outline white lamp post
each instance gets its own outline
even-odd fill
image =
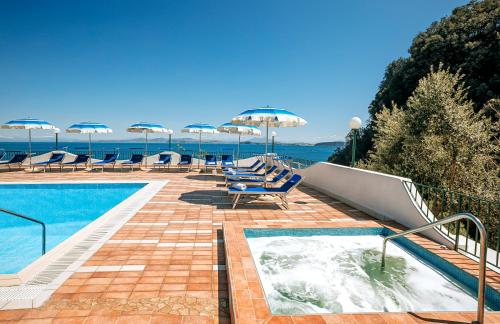
[[[362,122],[360,118],[356,116],[350,119],[349,126],[353,132],[352,137],[352,156],[351,167],[355,167],[355,161],[356,143],[356,139],[358,130],[361,128]]]

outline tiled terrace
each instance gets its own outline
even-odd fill
[[[290,195],[290,210],[283,210],[275,204],[267,202],[246,204],[233,211],[219,177],[194,173],[137,172],[73,173],[63,173],[31,174],[22,172],[0,173],[0,181],[105,180],[137,180],[160,179],[170,181],[160,191],[74,274],[69,278],[40,309],[0,311],[0,322],[45,323],[225,323],[230,321],[228,287],[222,229],[222,222],[233,221],[274,226],[291,221],[309,222],[313,226],[337,223],[373,220],[358,210],[303,186]],[[466,323],[473,319],[474,313],[439,313],[405,314],[384,313],[380,314],[321,316],[258,318],[262,323],[269,319],[277,323],[415,323],[425,322],[436,323]],[[474,263],[452,251],[443,250],[442,254],[449,259],[474,272]],[[489,273],[491,283],[498,287],[500,281],[497,275]],[[239,323],[257,321],[255,313],[246,319],[241,317]],[[500,315],[488,314],[489,322],[500,322]],[[437,246],[424,240],[431,247],[437,250]]]

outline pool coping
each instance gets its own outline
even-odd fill
[[[53,181],[34,181],[0,182],[0,184],[14,185],[19,184],[84,184],[145,183],[146,185],[88,224],[16,274],[0,274],[0,310],[26,308],[35,308],[41,305],[85,262],[153,197],[160,190],[170,181],[166,180],[81,180],[76,181],[68,180],[57,180]]]
[[[395,232],[399,232],[405,229],[400,225],[393,222],[373,221],[342,221],[329,223],[325,222],[270,222],[265,224],[254,222],[224,222],[223,226],[226,257],[226,266],[228,281],[231,320],[236,323],[246,321],[259,323],[272,321],[291,322],[333,322],[345,320],[353,316],[360,317],[378,314],[382,316],[400,314],[407,316],[416,316],[416,313],[358,313],[324,314],[284,315],[272,314],[268,305],[253,258],[244,233],[244,229],[329,228],[385,227]],[[455,251],[447,249],[430,240],[418,235],[410,235],[406,238],[455,265],[477,278],[477,264],[465,256]],[[418,312],[418,314],[432,313],[448,320],[452,319],[463,320],[463,316],[474,317],[476,312],[452,312],[448,311],[442,312]],[[486,282],[497,290],[500,288],[499,275],[488,269]]]

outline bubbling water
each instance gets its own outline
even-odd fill
[[[439,272],[418,260],[397,246],[388,242],[385,269],[381,270],[381,258],[382,236],[316,236],[304,237],[278,236],[278,237],[247,238],[272,313],[277,314],[344,313],[428,311],[472,311],[476,309],[477,302],[470,294]]]

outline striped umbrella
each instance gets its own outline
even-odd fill
[[[112,129],[105,125],[100,123],[92,122],[83,122],[74,124],[67,128],[66,131],[68,133],[73,133],[88,134],[89,142],[89,146],[88,151],[90,163],[90,169],[92,169],[92,147],[91,142],[92,144],[91,138],[92,134],[107,134],[112,133]]]
[[[32,133],[31,135],[32,130],[36,129],[49,130],[55,130],[56,128],[55,126],[43,120],[31,118],[24,118],[10,121],[2,125],[1,128],[6,129],[27,129],[29,134],[29,164],[31,168],[31,162],[32,148],[31,144],[32,140],[31,141]]]
[[[241,135],[260,136],[261,136],[261,132],[260,129],[255,126],[239,125],[230,123],[226,123],[221,125],[216,129],[220,132],[223,133],[238,134],[237,158],[237,166],[239,165],[240,145],[241,139]]]
[[[219,132],[216,127],[212,126],[208,124],[198,123],[194,124],[191,124],[184,127],[181,131],[181,132],[186,133],[195,133],[199,134],[199,142],[198,163],[198,169],[200,165],[201,151],[201,139],[202,133],[209,134],[215,134],[219,133]]]
[[[174,132],[171,130],[166,128],[159,124],[149,123],[145,122],[141,122],[141,123],[132,124],[127,128],[127,132],[138,133],[144,133],[145,135],[145,156],[149,155],[148,154],[148,134],[151,133],[165,133],[170,135]],[[146,163],[146,168],[147,166],[147,161]]]
[[[287,110],[274,108],[267,106],[268,107],[246,110],[232,119],[232,123],[237,124],[256,126],[266,126],[266,140],[265,151],[267,157],[268,149],[269,127],[295,127],[305,125],[307,122],[302,118]]]

